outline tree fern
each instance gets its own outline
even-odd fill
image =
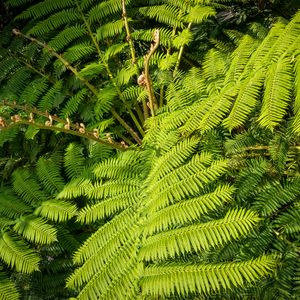
[[[159,268],[160,263],[162,270],[168,270],[168,264],[164,261],[184,254],[188,257],[195,252],[199,255],[212,247],[220,247],[228,242],[239,238],[248,233],[259,220],[254,212],[241,209],[231,210],[219,220],[212,220],[208,222],[201,222],[201,214],[206,215],[217,209],[218,205],[230,201],[230,195],[234,192],[234,188],[229,186],[219,186],[214,192],[206,194],[202,189],[213,181],[225,171],[227,165],[220,161],[213,161],[210,154],[193,155],[199,141],[192,139],[177,144],[170,150],[164,154],[155,156],[150,152],[144,156],[135,157],[135,152],[129,152],[120,157],[98,165],[95,170],[96,177],[107,181],[100,184],[96,183],[86,190],[86,197],[95,199],[96,203],[83,209],[79,214],[79,220],[84,223],[94,222],[110,216],[115,216],[89,238],[74,255],[74,262],[84,264],[68,278],[67,287],[80,289],[79,299],[99,297],[125,297],[129,294],[136,298],[140,286],[144,295],[149,294],[149,289],[146,284],[148,276],[148,267],[143,271],[143,261],[149,261],[149,268]],[[163,291],[156,292],[161,296],[166,296],[175,293],[179,295],[187,295],[194,292],[193,288],[175,292],[174,287],[163,282]],[[137,168],[139,164],[151,157],[153,161],[151,169],[145,170],[141,173]],[[243,281],[238,280],[235,273],[228,275],[224,263],[224,276],[232,276],[233,285],[242,285]],[[209,277],[206,286],[207,291],[200,289],[200,293],[206,293],[214,284]],[[245,281],[249,282],[269,272],[264,271]],[[188,288],[190,279],[184,279],[183,273],[180,278]],[[264,257],[269,264],[274,264],[274,260]],[[174,268],[179,268],[179,263],[174,261]],[[196,207],[202,209],[202,213],[197,213]],[[215,268],[213,264],[209,263],[207,268]],[[216,291],[220,291],[221,285],[216,287]],[[197,185],[192,184],[197,177]],[[117,178],[123,178],[122,184]],[[141,243],[141,247],[137,247],[137,243]],[[231,285],[223,286],[228,289]],[[190,199],[194,195],[199,197]]]

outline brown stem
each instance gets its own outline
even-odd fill
[[[149,53],[145,56],[144,63],[144,69],[145,83],[148,94],[149,100],[149,104],[152,117],[153,116],[155,115],[155,111],[157,110],[157,104],[156,99],[154,93],[153,85],[151,79],[149,69],[150,59],[159,46],[160,36],[159,31],[157,28],[154,33],[154,43],[152,43],[150,49]]]
[[[111,143],[102,139],[100,139],[94,136],[92,132],[88,132],[82,133],[81,132],[70,129],[66,129],[62,127],[54,126],[49,126],[42,124],[41,124],[34,122],[34,123],[27,120],[23,120],[21,119],[6,126],[5,128],[11,128],[22,124],[25,125],[29,125],[42,129],[57,131],[62,132],[73,135],[92,140],[100,144],[101,144],[123,151],[127,150],[120,144],[118,143]]]

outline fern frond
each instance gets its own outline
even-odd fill
[[[27,34],[36,36],[40,36],[42,37],[43,35],[55,30],[65,25],[70,24],[81,19],[77,11],[72,8],[69,9],[65,9],[56,13],[52,14],[46,19],[42,21],[38,22],[38,24],[32,27],[27,33]]]
[[[232,210],[228,212],[224,218],[216,221],[212,221],[205,223],[197,224],[179,228],[156,234],[146,239],[140,252],[140,255],[143,260],[152,261],[166,259],[182,254],[207,250],[214,247],[217,247],[246,235],[258,222],[260,220],[257,214],[248,210],[239,209],[241,210]]]
[[[216,12],[213,7],[207,6],[195,6],[191,8],[187,16],[186,17],[186,21],[189,23],[197,24],[201,23],[205,20],[210,17],[215,16]]]
[[[64,164],[67,176],[71,179],[80,177],[82,175],[85,164],[85,161],[83,153],[83,147],[74,143],[71,143],[67,148],[65,153],[64,160]]]
[[[223,122],[224,126],[230,130],[231,130],[240,126],[243,125],[251,112],[258,103],[258,97],[262,88],[265,78],[265,70],[261,69],[252,76],[249,76],[241,85],[238,95],[236,99],[229,115]]]
[[[269,275],[276,264],[276,260],[272,257],[264,256],[249,261],[239,262],[233,262],[218,264],[181,265],[151,266],[146,268],[141,283],[143,294],[155,297],[162,296],[167,297],[176,294],[183,296],[187,296],[188,294],[197,292],[206,295],[210,294],[213,292],[219,292],[223,289],[227,290],[232,288],[235,286],[242,286],[247,283],[251,283],[259,278]]]
[[[107,38],[115,36],[118,34],[120,34],[123,30],[124,27],[123,20],[117,20],[117,21],[106,23],[108,24],[103,25],[97,30],[97,34],[96,37],[98,41],[101,41]],[[127,20],[130,21],[130,20],[131,19]]]
[[[46,223],[46,221],[41,218],[36,217],[32,216],[26,216],[28,217],[23,217],[18,220],[14,227],[14,231],[21,235],[26,239],[31,242],[39,244],[50,244],[56,241],[57,241],[56,233],[56,229],[52,226]]]
[[[92,63],[87,65],[82,69],[79,71],[79,75],[83,76],[84,77],[89,79],[99,75],[100,74],[105,70],[104,65],[100,63],[94,63],[94,62]]]
[[[74,3],[72,0],[61,1],[59,0],[47,0],[40,2],[30,7],[19,15],[18,14],[17,19],[41,18],[44,16],[48,15],[53,12],[57,10],[60,10],[68,8],[73,7]]]
[[[288,105],[291,100],[293,85],[293,73],[292,66],[288,58],[284,58],[275,63],[271,66],[267,75],[265,84],[266,86],[264,95],[262,108],[259,120],[260,124],[265,127],[273,130],[275,126],[279,124],[283,117],[286,113],[286,109]]]
[[[132,235],[133,227],[137,220],[137,217],[135,213],[132,209],[127,209],[115,217],[110,221],[98,229],[98,231],[87,240],[85,242],[78,250],[74,255],[73,259],[75,263],[82,264],[91,257],[99,252],[99,248],[107,246],[110,241],[114,242],[107,249],[108,253],[113,253],[115,248],[116,249]]]
[[[239,44],[238,48],[232,53],[232,59],[233,59],[226,76],[224,85],[231,83],[237,82],[243,72],[248,61],[251,55],[256,48],[257,47],[257,43],[253,40],[253,38],[247,35],[245,35]]]
[[[57,81],[47,92],[41,99],[38,105],[39,110],[43,111],[47,111],[50,112],[53,108],[53,106],[55,102],[56,99],[60,97],[63,97],[62,93],[63,83],[62,81]]]
[[[128,47],[128,43],[121,43],[119,44],[115,44],[106,49],[104,56],[105,60],[108,60],[118,54],[123,52],[126,47]],[[133,86],[132,88],[134,88]]]
[[[232,186],[228,185],[220,185],[215,190],[210,193],[204,194],[198,197],[179,202],[175,204],[171,205],[152,214],[147,221],[147,225],[145,229],[145,235],[151,235],[157,232],[163,231],[169,229],[178,225],[179,224],[184,224],[189,222],[198,220],[203,214],[207,214],[208,212],[217,210],[221,206],[228,202],[232,201],[232,195],[236,189]]]
[[[146,180],[152,181],[156,181],[154,180],[161,178],[168,173],[173,169],[174,169],[183,163],[187,159],[188,159],[195,150],[199,142],[197,139],[193,138],[184,140],[178,143],[164,155],[158,158],[153,165],[151,172]]]
[[[96,205],[88,206],[81,210],[78,215],[78,221],[84,224],[89,224],[94,222],[98,220],[103,220],[107,217],[112,216],[120,211],[128,208],[138,202],[139,196],[137,192],[133,191],[134,192],[129,192],[118,195],[102,201],[99,201]]]
[[[71,219],[71,218],[75,216],[77,210],[76,206],[65,201],[61,200],[57,200],[53,199],[54,200],[45,201],[38,207],[36,209],[34,213],[36,215],[41,216],[49,220],[56,222],[64,222]]]
[[[40,185],[38,183],[32,176],[28,169],[23,170],[17,169],[13,174],[13,188],[17,195],[18,195],[27,203],[31,204],[36,204],[40,203],[45,200],[47,200],[47,196],[45,192],[40,189]]]
[[[16,300],[20,299],[20,295],[14,283],[2,272],[0,272],[0,299],[3,300]]]
[[[116,0],[106,0],[95,6],[88,12],[88,21],[92,24],[98,22],[109,16],[118,13],[116,12],[121,12],[121,2]],[[128,5],[131,1],[127,1]]]
[[[65,106],[62,110],[62,115],[66,117],[69,117],[74,114],[77,110],[79,106],[83,101],[87,95],[88,93],[89,92],[85,89],[82,89],[79,91],[73,96],[68,100]]]
[[[6,232],[1,235],[0,240],[0,258],[7,264],[11,267],[16,269],[17,272],[23,272],[28,274],[39,270],[39,264],[40,258],[31,250],[29,250],[27,245],[20,239]]]
[[[31,212],[32,208],[30,206],[19,199],[9,191],[3,190],[1,190],[0,195],[0,214],[1,216],[5,216],[9,218],[16,219],[22,215]]]
[[[19,101],[21,103],[28,103],[31,105],[35,105],[43,94],[47,91],[48,87],[48,82],[46,79],[42,78],[43,79],[39,78],[30,82],[30,84],[25,88],[20,96]]]
[[[141,8],[139,9],[140,13],[150,18],[156,19],[159,22],[172,26],[176,28],[184,28],[183,20],[180,19],[180,9],[174,6],[166,4],[165,4],[158,6],[154,6]]]
[[[96,183],[92,186],[86,192],[89,199],[101,199],[107,197],[111,197],[125,193],[130,192],[134,192],[132,191],[138,190],[141,184],[141,180],[135,179],[128,179],[124,180],[113,180],[103,183]]]
[[[144,153],[133,151],[127,151],[122,153],[116,158],[111,158],[107,160],[96,165],[93,171],[95,175],[98,179],[104,178],[115,179],[127,179],[132,178],[132,179],[141,177],[145,167],[140,164],[145,157]]]
[[[66,184],[64,188],[57,196],[58,199],[71,199],[86,195],[88,191],[92,190],[92,184],[90,179],[83,176],[71,180],[70,182]]]
[[[40,157],[37,163],[37,169],[36,167],[38,177],[46,191],[53,195],[55,195],[63,189],[64,185],[64,180],[60,173],[60,167],[52,158]]]
[[[288,203],[296,200],[299,195],[299,188],[300,182],[297,177],[294,181],[290,182],[283,186],[277,181],[272,182],[267,184],[256,199],[254,206],[256,209],[260,211],[263,216],[270,216],[278,210],[282,206]]]
[[[68,27],[62,31],[51,40],[48,44],[48,46],[55,50],[57,52],[62,50],[63,49],[70,43],[77,39],[86,35],[86,29],[80,26],[76,25]]]
[[[295,97],[294,108],[295,118],[293,122],[293,129],[295,133],[299,134],[300,130],[300,55],[298,55],[296,59],[295,66],[294,65],[295,73],[295,84],[294,82]]]

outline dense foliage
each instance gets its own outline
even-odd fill
[[[0,190],[0,299],[197,299],[298,299],[300,268],[299,251],[300,211],[299,143],[300,121],[300,15],[296,1],[154,0],[108,0],[99,2],[92,0],[7,0],[1,7],[0,13],[4,16],[0,34],[0,155],[0,171],[2,184]]]

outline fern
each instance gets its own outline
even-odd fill
[[[0,293],[0,299],[8,299],[15,300],[20,299],[19,297],[19,293],[16,287],[12,281],[8,279],[2,271],[0,274],[0,288],[1,286]]]

